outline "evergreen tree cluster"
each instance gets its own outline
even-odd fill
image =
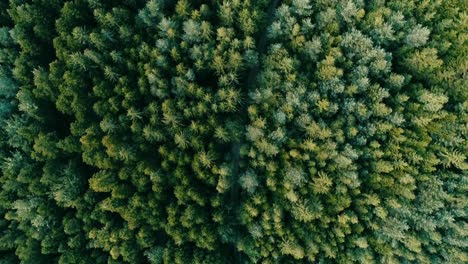
[[[0,263],[116,264],[121,263],[390,263],[468,263],[468,163],[466,159],[468,152],[468,1],[458,0],[225,0],[221,1],[179,0],[1,0],[0,5],[0,213]]]

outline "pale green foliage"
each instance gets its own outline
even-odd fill
[[[428,91],[424,91],[419,98],[420,102],[424,104],[424,110],[432,112],[437,112],[441,110],[446,102],[447,104],[448,98],[444,95],[440,95],[432,93]]]
[[[247,129],[246,135],[247,139],[254,142],[258,141],[264,136],[264,132],[259,128],[252,126],[248,126]]]
[[[189,21],[184,22],[183,27],[184,33],[185,33],[183,37],[186,41],[191,42],[195,42],[199,40],[200,40],[200,35],[201,35],[199,23],[196,22],[192,20],[187,20]]]
[[[448,167],[453,166],[462,170],[464,170],[468,169],[468,163],[464,160],[466,160],[466,155],[456,150],[448,150],[450,151],[440,153],[440,155],[442,159],[441,163],[445,166],[443,167]]]
[[[363,9],[359,9],[354,2],[355,1],[344,1],[344,6],[343,6],[341,11],[340,14],[343,18],[344,21],[348,23],[352,23],[354,20],[362,18],[363,14],[364,16],[364,11]]]
[[[253,170],[247,170],[239,179],[239,183],[242,188],[249,193],[254,193],[257,188],[259,185],[258,177]]]
[[[145,255],[150,263],[153,264],[159,264],[163,263],[164,252],[163,248],[159,247],[155,247],[145,252]]]
[[[299,221],[307,223],[307,222],[311,222],[312,220],[320,218],[321,214],[320,213],[323,209],[323,207],[319,201],[318,200],[308,201],[301,200],[296,203],[292,205],[292,209],[291,212],[294,217]]]
[[[425,48],[420,51],[416,51],[413,56],[407,59],[408,66],[416,72],[416,73],[427,74],[431,73],[442,66],[443,62],[438,56],[437,50],[433,48]]]
[[[322,171],[319,171],[317,176],[313,178],[312,183],[312,185],[313,191],[319,194],[328,193],[333,183],[332,181],[326,173]]]
[[[425,45],[429,38],[430,32],[430,31],[427,27],[423,27],[419,24],[411,30],[408,34],[406,38],[406,42],[410,47],[414,47],[416,48]]]
[[[289,240],[288,240],[281,242],[281,253],[285,255],[290,255],[295,259],[300,259],[304,258],[305,254],[304,249],[294,242]]]
[[[297,167],[289,167],[291,168],[287,168],[285,172],[285,176],[284,176],[286,181],[294,186],[298,186],[305,182],[305,174],[303,170],[301,168]]]
[[[295,12],[300,15],[305,15],[309,14],[312,7],[310,3],[310,0],[293,0],[292,3],[292,7]]]

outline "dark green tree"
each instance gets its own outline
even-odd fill
[[[0,224],[0,263],[357,263],[467,263],[467,121],[467,2],[462,0],[400,1],[225,0],[221,1],[155,0],[36,0],[0,1]]]

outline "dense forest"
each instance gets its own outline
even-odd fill
[[[460,264],[468,262],[468,140],[468,1],[460,0],[149,0],[0,0],[0,264],[45,264],[190,263],[367,263],[445,263]]]

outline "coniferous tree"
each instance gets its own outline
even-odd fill
[[[466,71],[467,4],[460,0],[418,1],[385,1],[237,0],[209,1],[167,0],[97,0],[35,1],[11,0],[0,2],[0,127],[0,209],[0,263],[383,263],[461,263],[468,262],[466,234],[467,104]]]

